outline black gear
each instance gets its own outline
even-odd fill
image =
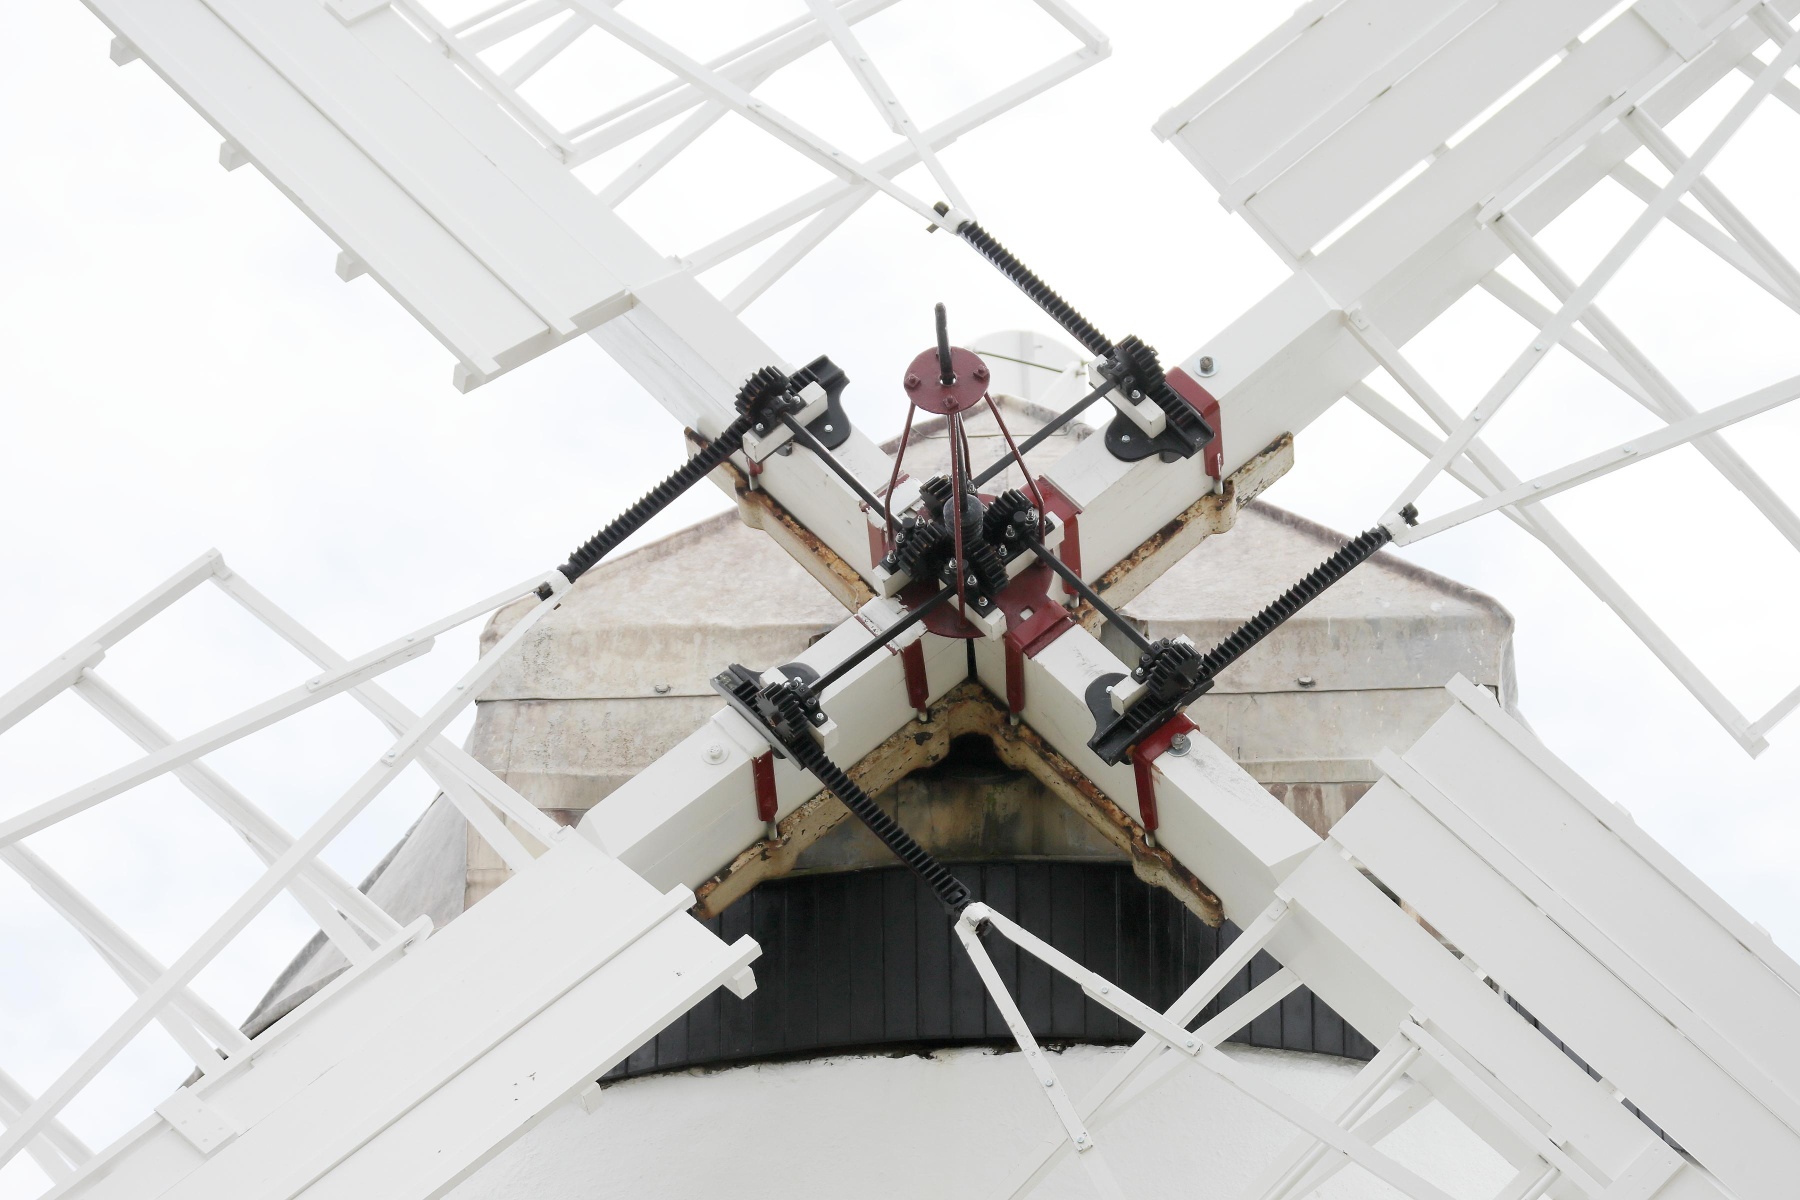
[[[1020,490],[1012,489],[1002,494],[989,506],[983,522],[982,534],[986,541],[993,545],[1015,549],[1027,536],[1034,536],[1038,522],[1038,514],[1028,498]]]
[[[1185,457],[1209,443],[1214,436],[1213,431],[1192,405],[1169,385],[1155,349],[1134,336],[1128,336],[1116,346],[1114,354],[1102,370],[1128,397],[1134,393],[1150,399],[1167,417],[1167,430],[1155,441],[1169,451]]]
[[[978,541],[972,546],[965,546],[965,559],[969,573],[975,577],[974,590],[990,599],[1006,586],[1008,579],[1005,564],[995,547],[983,541]]]
[[[1149,696],[1157,702],[1165,703],[1176,699],[1198,684],[1203,666],[1200,654],[1191,645],[1165,638],[1153,643],[1153,653],[1145,655],[1140,661]]]
[[[772,731],[790,748],[808,736],[807,730],[813,724],[817,706],[816,701],[810,704],[806,695],[799,684],[789,680],[764,687],[755,697],[754,704]]]
[[[744,415],[757,414],[760,421],[767,415],[777,413],[785,408],[792,407],[792,382],[786,374],[772,366],[766,366],[753,373],[739,390],[736,397],[736,409]]]
[[[904,572],[915,580],[931,578],[937,574],[937,559],[952,546],[951,534],[935,520],[924,518],[903,529],[893,555],[895,573]]]
[[[946,476],[936,476],[924,482],[920,487],[921,498],[928,514],[939,514],[946,503],[952,498],[953,490],[950,479]]]
[[[1113,358],[1114,377],[1121,387],[1138,391],[1153,398],[1166,383],[1166,378],[1155,350],[1135,336],[1127,336],[1117,344]]]

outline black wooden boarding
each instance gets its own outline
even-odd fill
[[[747,1000],[719,989],[614,1070],[609,1079],[759,1058],[1013,1042],[932,893],[902,868],[795,877],[764,884],[706,925],[727,942],[749,933],[764,950],[754,967],[759,987]],[[1144,883],[1125,864],[1062,862],[968,863],[952,867],[978,897],[1073,958],[1160,1010],[1165,1008],[1239,935],[1236,927],[1209,928],[1166,891]],[[998,936],[985,943],[1035,1036],[1048,1042],[1111,1043],[1135,1040],[1139,1032],[1081,994],[1079,988]],[[1258,1046],[1319,1052],[1367,1061],[1376,1050],[1323,1002],[1301,987],[1231,1040]],[[1278,970],[1276,961],[1260,953],[1202,1014],[1207,1019]]]

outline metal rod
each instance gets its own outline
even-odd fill
[[[815,698],[822,694],[824,689],[841,678],[875,651],[918,622],[929,612],[954,594],[954,589],[946,586],[929,599],[877,634],[870,640],[812,683],[807,689]]]
[[[1022,462],[1023,456],[1063,428],[1068,423],[1115,387],[1113,382],[1107,381],[1078,401],[1031,435],[1017,447],[1017,455]],[[972,481],[977,488],[989,481],[1005,469],[1008,459],[1002,458],[987,468]]]
[[[966,620],[966,584],[967,574],[963,533],[964,515],[964,499],[963,482],[968,463],[958,447],[963,446],[961,413],[952,413],[948,416],[951,458],[951,513],[950,518],[953,534],[955,558],[955,589],[957,594],[959,614]]]
[[[1077,592],[1081,598],[1092,606],[1111,624],[1121,632],[1144,653],[1153,653],[1152,643],[1108,604],[1058,558],[1054,555],[1037,539],[1029,539],[1027,543],[1041,561],[1047,565]]]
[[[792,433],[795,439],[804,445],[816,455],[848,486],[853,490],[871,511],[883,508],[882,502],[859,481],[809,430],[790,414],[782,414],[782,421]]]
[[[937,354],[940,371],[940,384],[947,387],[955,383],[955,377],[947,327],[947,314],[945,305],[940,302],[935,305],[935,319]]]
[[[1002,418],[997,405],[990,394],[984,394],[983,399],[987,404],[1006,443],[1013,460],[1017,462],[1027,487],[1038,509],[1043,512],[1045,505],[1042,494]]]
[[[882,501],[882,509],[889,550],[892,550],[895,533],[895,524],[891,509],[892,496],[900,478],[903,459],[910,440],[914,415],[917,410],[915,406],[908,404],[906,416],[888,485],[883,494]]]

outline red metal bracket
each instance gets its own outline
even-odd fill
[[[1037,484],[1043,498],[1045,509],[1063,526],[1063,540],[1056,552],[1063,563],[1079,576],[1081,569],[1080,541],[1078,523],[1079,507],[1049,481],[1040,477]],[[1072,595],[1078,594],[1065,582],[1062,586],[1065,594]]]
[[[909,704],[916,712],[925,712],[929,703],[929,692],[925,668],[922,639],[916,639],[899,650]]]
[[[1203,449],[1203,462],[1206,473],[1215,480],[1221,478],[1223,455],[1223,434],[1218,401],[1200,384],[1179,367],[1167,372],[1166,378],[1171,387],[1196,410],[1214,431],[1214,439]]]
[[[1195,731],[1196,726],[1183,714],[1177,713],[1156,730],[1147,735],[1132,747],[1130,754],[1133,761],[1141,820],[1146,834],[1153,834],[1160,825],[1154,785],[1155,779],[1154,760],[1168,750],[1174,737]]]
[[[777,812],[777,793],[775,783],[772,752],[765,752],[752,759],[753,780],[758,819],[766,824],[774,822]]]
[[[1004,640],[1006,696],[1009,711],[1014,717],[1022,714],[1025,704],[1024,665],[1025,654],[1009,634]]]

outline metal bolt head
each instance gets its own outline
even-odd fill
[[[1299,687],[1303,689],[1308,689],[1313,688],[1316,684],[1316,680],[1310,676],[1301,676],[1296,681]]]
[[[667,695],[671,690],[671,685],[664,683],[658,683],[653,686],[653,691],[658,695]]]
[[[990,371],[984,366],[980,366],[975,369],[972,374],[975,379],[984,382],[990,378]]]
[[[1140,390],[1133,389],[1130,394],[1131,399],[1134,401],[1141,401],[1143,398],[1143,394]]]
[[[1213,375],[1215,371],[1214,359],[1209,356],[1203,356],[1198,360],[1197,367],[1199,374],[1204,377]]]
[[[916,390],[921,386],[922,382],[921,378],[915,374],[909,374],[905,377],[904,384],[905,390]]]
[[[1191,751],[1191,741],[1187,734],[1183,733],[1174,735],[1171,739],[1168,752],[1177,757],[1186,756]]]

